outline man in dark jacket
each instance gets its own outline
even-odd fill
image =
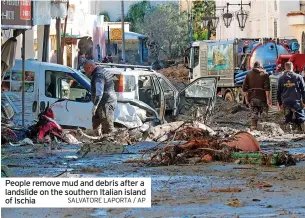
[[[113,76],[111,73],[102,67],[96,65],[92,60],[87,60],[84,65],[84,69],[87,74],[91,77],[91,99],[94,105],[92,109],[92,118],[93,128],[96,135],[101,136],[101,126],[105,135],[113,132],[114,128],[114,112],[117,99],[114,87]]]
[[[293,114],[294,112],[297,123],[301,125],[302,130],[304,131],[304,124],[305,118],[303,109],[305,104],[305,93],[304,80],[301,75],[297,74],[293,72],[293,64],[290,62],[285,62],[285,71],[283,75],[279,79],[278,84],[277,97],[280,109],[283,110],[284,108],[285,118],[286,123],[292,122]]]
[[[255,62],[252,71],[248,73],[244,81],[242,88],[246,102],[247,105],[250,105],[251,113],[251,130],[256,130],[259,117],[264,111],[268,112],[268,105],[271,105],[270,90],[270,82],[268,73],[261,67],[259,62]]]

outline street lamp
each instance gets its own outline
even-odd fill
[[[202,17],[202,21],[201,26],[203,28],[207,28],[210,21],[211,27],[216,29],[218,25],[219,21],[219,17],[215,16],[204,16],[206,17]],[[215,8],[215,14],[217,10],[221,10],[224,11],[224,8]]]
[[[245,27],[246,22],[249,15],[249,12],[244,10],[241,8],[240,10],[236,12],[236,17],[239,24],[239,26],[241,30],[242,32]]]
[[[216,29],[218,25],[219,21],[219,17],[212,17],[211,19],[211,23],[212,27]]]
[[[208,26],[208,22],[209,24],[210,18],[208,17],[203,17],[202,20],[201,27],[203,28],[207,28]]]
[[[228,28],[230,25],[233,19],[233,14],[229,12],[228,7],[229,7],[229,3],[227,3],[227,11],[225,14],[224,12],[222,16],[224,23],[224,25]]]
[[[233,19],[233,13],[229,13],[229,9],[228,11],[229,5],[236,5],[241,6],[240,10],[236,12],[236,18],[238,22],[239,26],[242,32],[245,27],[246,22],[249,15],[249,12],[244,10],[243,7],[243,5],[247,5],[251,7],[251,2],[247,4],[243,4],[241,0],[241,3],[239,4],[233,4],[227,3],[227,12],[222,15],[224,23],[227,28],[229,27]]]

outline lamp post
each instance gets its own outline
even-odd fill
[[[224,12],[222,16],[224,23],[224,25],[228,28],[230,25],[233,19],[233,13],[230,13],[228,9],[229,5],[229,3],[227,3],[227,10],[225,14]]]
[[[213,16],[206,16],[202,17],[201,29],[202,28],[207,28],[209,32],[209,28],[210,26],[213,30],[214,28],[216,29],[218,25],[219,21],[219,17],[216,16],[216,12],[217,10],[221,10],[224,11],[224,7],[218,7],[220,8],[215,7],[214,11],[215,15]],[[210,38],[210,34],[208,34],[208,41]]]
[[[243,4],[241,0],[241,3],[239,4],[233,4],[227,3],[227,12],[222,15],[224,23],[224,25],[228,28],[230,25],[233,19],[233,13],[230,13],[228,9],[230,5],[236,5],[241,6],[240,10],[235,13],[236,18],[238,22],[239,26],[242,32],[245,27],[246,22],[248,17],[249,17],[249,12],[244,10],[243,7],[243,5],[247,5],[251,7],[251,2],[247,4]]]

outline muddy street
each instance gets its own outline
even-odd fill
[[[202,217],[274,217],[305,217],[305,205],[303,199],[305,192],[305,162],[300,162],[295,166],[266,167],[255,165],[232,164],[220,162],[189,164],[171,166],[149,167],[133,163],[123,163],[127,160],[141,157],[140,150],[155,146],[155,143],[142,143],[134,146],[125,146],[123,154],[101,155],[94,157],[78,157],[79,145],[60,145],[52,151],[49,146],[41,145],[3,148],[2,152],[6,154],[1,163],[8,166],[13,177],[125,177],[152,177],[152,208],[146,209],[64,209],[2,209],[3,217],[138,217],[187,217],[191,216]],[[299,142],[293,146],[287,144],[285,148],[291,152],[303,153],[305,149],[305,143]],[[262,145],[262,150],[272,150],[279,149],[280,145],[267,143]]]
[[[211,159],[200,158],[200,154],[206,158],[206,153],[201,154],[200,147],[205,145],[189,144],[196,139],[204,143],[208,138],[213,137],[220,141],[241,131],[249,131],[249,109],[242,104],[230,103],[219,100],[217,104],[212,117],[209,121],[209,126],[196,122],[187,125],[183,120],[157,127],[148,133],[149,137],[156,138],[158,142],[140,142],[134,145],[122,145],[122,142],[112,144],[108,142],[93,142],[77,144],[64,144],[54,141],[50,143],[26,145],[18,143],[7,144],[2,146],[2,165],[6,166],[10,177],[80,178],[123,177],[147,177],[152,179],[152,207],[145,209],[130,209],[126,208],[116,209],[58,209],[54,208],[28,209],[2,209],[3,217],[129,217],[301,217],[305,216],[305,205],[303,199],[305,192],[305,145],[304,134],[294,131],[284,129],[281,123],[283,116],[279,112],[269,115],[269,120],[261,120],[259,129],[247,135],[258,140],[260,145],[260,154],[269,154],[267,159],[252,159],[248,156],[240,156],[236,159],[228,158],[219,159],[216,154],[224,148],[220,144],[215,147],[202,147],[202,149],[211,150]],[[162,162],[155,164],[148,164],[144,160],[151,160],[151,156],[161,150],[161,159],[167,156],[165,148],[173,149],[170,144],[174,144],[185,150],[176,155],[175,162]],[[275,153],[280,154],[288,154],[293,158],[293,162],[287,162],[278,159],[267,161]],[[235,150],[225,149],[226,157],[238,155]],[[84,140],[84,136],[76,137],[79,142]],[[184,155],[187,159],[178,159]],[[166,132],[166,139],[161,140]],[[225,108],[225,113],[219,108]]]

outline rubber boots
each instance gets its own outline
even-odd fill
[[[305,122],[303,122],[300,124],[301,126],[302,133],[305,133]]]
[[[257,126],[258,120],[253,119],[252,118],[251,123],[250,131],[257,130]]]
[[[100,124],[95,130],[94,128],[94,136],[101,137],[102,137],[102,129]]]

